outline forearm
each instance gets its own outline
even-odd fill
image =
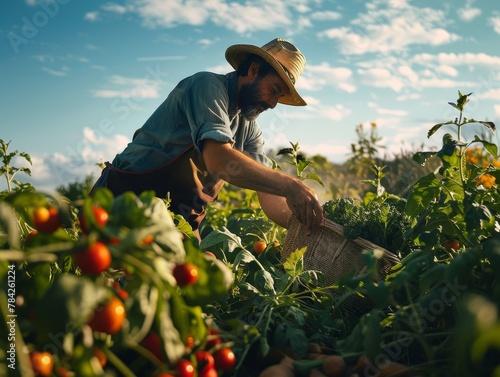
[[[203,150],[203,155],[206,166],[209,172],[230,183],[236,186],[270,194],[281,196],[285,196],[291,185],[295,183],[296,179],[284,173],[264,166],[254,160],[246,155],[234,149],[228,144],[223,144],[216,142],[206,141]]]
[[[315,192],[298,179],[282,172],[265,167],[244,154],[234,149],[228,144],[207,140],[203,147],[203,157],[207,168],[209,172],[228,182],[237,186],[285,198],[287,206],[300,221],[305,224],[308,230],[312,228],[315,217],[321,225],[323,222],[323,215],[322,208],[317,199]]]

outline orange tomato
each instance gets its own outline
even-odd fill
[[[109,334],[116,334],[122,327],[126,317],[126,311],[122,301],[115,297],[113,297],[110,301],[96,309],[93,316],[88,323],[92,330]]]
[[[263,240],[259,241],[256,241],[253,246],[253,249],[256,254],[259,255],[265,250],[267,245],[266,245],[265,241],[261,241]]]
[[[41,233],[50,234],[54,232],[61,226],[61,222],[59,218],[59,212],[57,208],[53,207],[47,208],[43,207],[39,207],[34,210],[33,215],[33,224],[36,229]]]
[[[98,360],[101,367],[104,367],[107,363],[107,357],[103,351],[99,348],[98,347],[94,347],[93,350],[93,354]]]
[[[54,365],[53,356],[48,352],[42,352],[34,351],[30,353],[30,356],[32,367],[35,373],[41,376],[51,376]]]

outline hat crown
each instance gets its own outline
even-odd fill
[[[282,38],[276,38],[263,46],[261,48],[269,54],[276,60],[279,62],[292,83],[295,85],[296,81],[301,74],[306,64],[306,60],[303,54],[293,44]]]
[[[298,93],[295,87],[295,83],[302,73],[306,64],[306,60],[303,54],[291,43],[281,38],[276,38],[259,48],[258,46],[242,44],[230,46],[226,51],[225,57],[234,69],[238,70],[239,65],[251,54],[259,56],[267,61],[275,70],[279,76],[283,79],[289,90],[289,92],[278,99],[278,102],[289,105],[300,106],[306,105],[305,101]]]

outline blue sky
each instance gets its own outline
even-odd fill
[[[0,19],[1,82],[0,138],[11,143],[11,148],[29,153],[33,160],[31,182],[41,189],[49,189],[81,179],[88,173],[99,174],[98,162],[110,160],[127,145],[136,129],[140,127],[180,80],[198,71],[230,72],[231,68],[224,58],[226,47],[240,43],[262,45],[276,37],[288,39],[302,51],[307,59],[307,66],[296,87],[309,104],[305,107],[278,106],[260,116],[259,121],[269,148],[288,147],[290,142],[298,142],[306,154],[320,153],[335,162],[343,162],[349,157],[350,145],[357,140],[354,128],[362,123],[368,132],[370,122],[375,122],[389,153],[424,143],[427,148],[441,143],[439,133],[427,140],[426,133],[432,125],[457,116],[446,102],[456,100],[458,90],[473,94],[467,116],[500,123],[500,8],[494,0],[432,0],[422,1],[400,0],[342,1],[303,0],[245,1],[215,0],[124,0],[120,1],[72,0],[17,0],[4,3]],[[0,189],[6,186],[1,178]]]

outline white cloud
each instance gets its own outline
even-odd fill
[[[348,92],[351,92],[356,89],[350,81],[352,74],[352,70],[344,67],[332,67],[327,63],[322,63],[318,65],[307,65],[301,77],[297,81],[297,88],[300,90],[312,90],[310,91],[320,90],[327,86],[332,87],[337,87]]]
[[[37,189],[44,191],[53,191],[56,187],[76,181],[81,181],[87,175],[92,174],[96,180],[101,170],[95,165],[98,163],[112,160],[116,154],[122,151],[130,140],[126,137],[120,134],[105,134],[101,131],[92,129],[85,127],[82,131],[82,139],[77,145],[66,145],[65,152],[57,152],[49,154],[30,154],[33,163],[31,167],[32,174],[28,181],[32,183]]]
[[[376,110],[377,112],[378,113],[382,115],[389,115],[399,117],[407,116],[408,112],[404,110],[392,109],[377,108]]]
[[[481,99],[490,100],[500,101],[500,88],[497,88],[488,90],[481,91],[479,92],[475,95],[477,99]]]
[[[404,101],[411,100],[409,101],[417,100],[421,98],[421,94],[417,93],[410,93],[406,94],[403,94],[396,97],[396,100],[399,101]]]
[[[496,118],[500,118],[500,105],[494,105],[494,110],[495,116]]]
[[[333,21],[338,20],[342,18],[342,14],[338,12],[332,11],[324,11],[320,12],[315,12],[310,15],[310,18],[314,20],[323,21]]]
[[[158,98],[159,96],[160,82],[154,81],[147,78],[130,78],[118,75],[115,75],[109,78],[110,84],[114,86],[126,87],[122,89],[106,89],[94,90],[93,93],[94,97],[105,98]]]
[[[492,26],[494,30],[497,34],[500,34],[500,15],[495,15],[497,16],[490,17],[488,20],[488,24]]]
[[[57,76],[65,76],[68,74],[69,70],[69,68],[67,67],[61,67],[61,69],[59,70],[54,70],[46,67],[42,67],[41,70],[50,74],[50,75]]]
[[[435,67],[436,72],[444,74],[448,76],[450,76],[454,77],[458,76],[458,70],[453,67],[449,65],[439,65]]]
[[[473,1],[469,0],[468,0],[464,8],[461,8],[457,9],[457,14],[461,20],[466,21],[470,21],[477,17],[481,14],[481,9],[472,7]]]
[[[389,53],[397,51],[404,51],[411,45],[427,45],[436,46],[459,40],[460,36],[450,33],[442,27],[448,23],[445,13],[437,9],[413,7],[404,1],[375,0],[366,4],[367,11],[351,21],[348,27],[333,28],[323,31],[319,35],[328,38],[334,39],[338,41],[341,52],[346,54],[359,55],[367,53]]]
[[[84,20],[91,22],[95,22],[99,20],[100,19],[99,12],[95,12],[96,11],[92,12],[87,12],[84,16]]]
[[[301,15],[306,13],[311,9],[302,1],[296,1],[276,0],[272,2],[261,0],[250,2],[239,2],[223,0],[193,0],[189,1],[181,0],[137,0],[128,2],[125,6],[111,3],[101,7],[102,10],[117,14],[132,13],[139,15],[144,25],[149,28],[171,28],[181,25],[199,26],[209,22],[241,34],[246,34],[261,30],[274,30],[278,28],[285,29],[288,36],[304,28],[312,27],[309,19]],[[328,17],[339,17],[333,12],[329,12]],[[301,13],[298,17],[294,19],[294,12]]]
[[[357,72],[364,85],[382,88],[389,88],[395,91],[395,92],[399,92],[405,87],[405,83],[403,79],[392,74],[390,70],[383,68],[372,68],[368,69],[358,69]]]
[[[102,8],[103,10],[114,13],[119,14],[125,14],[127,11],[127,7],[125,6],[114,3],[108,3],[102,6]]]
[[[500,66],[500,57],[496,56],[492,56],[485,53],[461,53],[457,54],[453,53],[442,53],[436,54],[422,53],[414,56],[411,60],[414,63],[423,65],[427,67],[433,67],[437,64],[441,65],[458,66],[462,65],[473,66],[484,66],[496,69]]]

